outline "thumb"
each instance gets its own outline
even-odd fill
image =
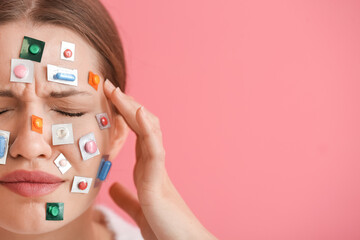
[[[113,183],[109,189],[109,193],[114,202],[132,218],[137,224],[138,226],[141,221],[142,211],[139,203],[136,197],[127,189],[124,186],[117,182]]]

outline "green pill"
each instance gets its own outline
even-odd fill
[[[40,52],[40,46],[36,44],[32,44],[31,46],[30,44],[29,51],[31,54],[36,55]]]
[[[59,212],[59,210],[57,206],[50,206],[49,209],[50,214],[55,217],[58,216]]]

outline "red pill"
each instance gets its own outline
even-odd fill
[[[84,180],[80,182],[79,181],[78,188],[81,190],[85,190],[86,189],[88,185],[86,181]]]
[[[106,126],[108,123],[108,121],[106,117],[103,117],[100,119],[102,126]]]
[[[70,49],[66,49],[64,52],[64,57],[67,58],[71,58],[72,54],[72,51]]]

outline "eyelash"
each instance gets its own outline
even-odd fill
[[[72,117],[80,117],[84,115],[86,113],[84,112],[80,112],[72,113],[59,110],[55,109],[54,110],[54,111],[65,116]],[[9,111],[7,108],[6,110],[0,111],[0,115],[5,113]]]
[[[1,114],[5,113],[9,111],[7,108],[6,110],[4,110],[0,111],[0,115]]]
[[[54,111],[65,116],[72,117],[80,117],[84,115],[86,113],[84,112],[71,113],[55,109],[53,109]]]

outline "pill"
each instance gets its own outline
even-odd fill
[[[6,144],[7,146],[6,142],[6,138],[4,136],[0,136],[0,158],[2,158],[5,156],[6,148]]]
[[[88,184],[87,183],[85,180],[81,180],[83,181],[79,182],[78,187],[80,190],[85,190],[86,189]]]
[[[65,138],[68,134],[68,130],[65,128],[61,127],[57,129],[56,133],[57,137],[61,139]]]
[[[54,79],[68,81],[75,81],[76,79],[75,75],[74,74],[64,73],[56,73],[53,77]]]
[[[70,49],[66,49],[64,52],[64,57],[67,58],[71,58],[72,56],[72,51]]]
[[[97,146],[95,142],[96,141],[92,141],[92,140],[88,142],[85,145],[85,150],[87,153],[94,154],[97,150]]]
[[[22,79],[26,77],[28,73],[28,70],[26,66],[22,64],[18,65],[13,69],[15,70],[13,70],[16,77],[20,79]]]
[[[98,178],[102,181],[104,181],[106,178],[110,169],[112,164],[111,161],[105,161],[102,165],[100,172],[98,176]]]
[[[102,126],[106,126],[108,123],[108,121],[106,117],[102,117],[100,121],[101,121]]]
[[[50,214],[55,217],[58,216],[59,212],[59,208],[56,206],[50,206],[48,209]]]
[[[31,54],[36,55],[40,52],[40,46],[36,44],[32,44],[31,46],[30,44],[29,51]]]
[[[65,167],[67,164],[67,160],[63,159],[59,161],[59,165],[62,167]]]

